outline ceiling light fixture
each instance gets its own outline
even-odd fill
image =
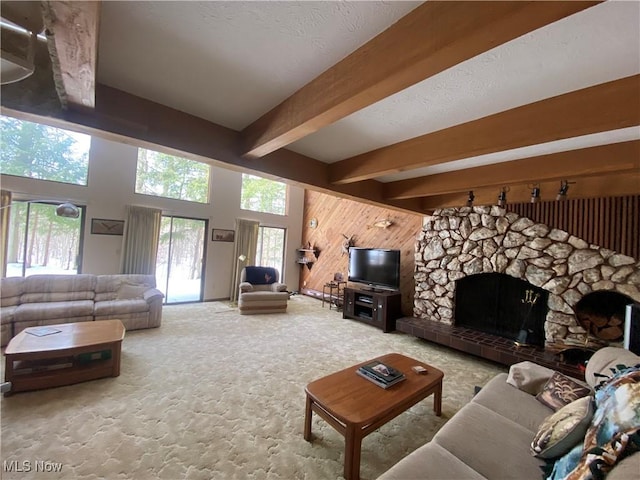
[[[472,207],[475,197],[472,189],[471,191],[469,191],[468,195],[467,204],[466,202],[467,207]]]
[[[80,214],[80,210],[77,206],[73,204],[68,202],[64,202],[64,203],[57,205],[55,210],[57,216],[65,218],[79,218]],[[29,204],[33,203],[46,204],[49,202],[42,200],[31,200],[27,201],[18,201],[14,203],[0,207],[0,210],[10,207],[19,203]]]
[[[509,189],[508,187],[502,187],[502,188],[498,196],[498,200],[497,205],[502,208],[504,208],[506,204],[507,200],[507,193]]]
[[[567,180],[563,180],[562,179],[560,188],[557,194],[556,199],[558,201],[563,201],[567,199],[567,194],[569,187],[569,183]]]
[[[538,203],[540,200],[540,189],[539,185],[535,185],[532,189],[531,194],[531,200],[530,198],[531,203]]]

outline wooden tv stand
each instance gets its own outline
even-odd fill
[[[383,290],[369,290],[347,287],[344,291],[344,297],[343,318],[347,318],[357,320],[381,328],[383,332],[387,333],[395,330],[395,325],[396,319],[402,317],[401,306],[401,296],[400,292],[387,291]]]

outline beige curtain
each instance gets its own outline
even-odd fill
[[[231,302],[237,302],[238,297],[239,281],[240,273],[243,267],[247,265],[255,265],[257,244],[259,229],[259,222],[254,220],[236,219],[235,224],[235,239],[234,248],[230,298]],[[246,257],[244,261],[239,260],[240,255]]]
[[[162,210],[128,205],[127,210],[127,215],[124,232],[121,265],[121,274],[144,274],[155,275],[156,263],[162,214]]]
[[[0,190],[0,263],[2,270],[2,277],[6,276],[7,265],[6,262],[7,259],[9,220],[11,208],[7,208],[11,203],[12,195],[10,191]]]

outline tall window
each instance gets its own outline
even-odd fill
[[[285,229],[277,227],[268,227],[260,226],[257,246],[256,259],[256,264],[262,266],[275,267],[280,273],[280,281],[282,281],[284,273],[283,271],[285,240]]]
[[[203,203],[207,203],[209,196],[209,187],[210,165],[188,159],[140,148],[138,154],[136,181],[136,193]]]
[[[1,133],[0,138],[1,164],[0,172],[5,175],[9,175],[81,185],[87,185],[88,165],[91,136],[4,116],[0,116]]]
[[[247,210],[282,215],[286,214],[287,187],[286,184],[243,173],[241,200],[241,208]]]
[[[27,276],[35,274],[75,274],[81,272],[82,239],[84,208],[80,207],[81,216],[77,218],[67,218],[56,216],[56,204],[25,202],[12,202],[10,222],[8,233],[7,276]]]

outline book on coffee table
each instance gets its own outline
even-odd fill
[[[388,388],[405,379],[404,374],[390,366],[378,361],[374,361],[359,368],[356,372],[361,376],[371,381],[382,388]]]

